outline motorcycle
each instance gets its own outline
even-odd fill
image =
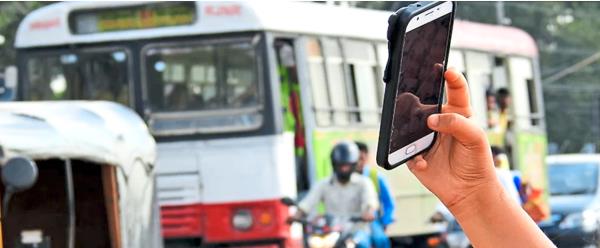
[[[357,230],[356,225],[357,223],[368,222],[361,217],[356,217],[342,218],[326,214],[317,217],[312,220],[308,220],[307,218],[299,218],[291,217],[288,219],[288,223],[299,223],[303,225],[305,233],[305,246],[313,248],[354,248],[358,242],[354,237]],[[297,207],[297,203],[293,200],[286,197],[281,200],[284,205]]]
[[[430,223],[436,224],[440,226],[442,232],[438,248],[439,247],[450,248],[470,248],[472,247],[466,235],[457,221],[452,215],[445,215],[440,212],[436,212],[430,219]]]

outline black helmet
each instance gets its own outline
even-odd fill
[[[357,146],[354,142],[346,141],[342,141],[334,146],[331,155],[331,160],[334,172],[337,178],[341,182],[347,182],[350,178],[351,175],[355,170],[359,160],[359,150]],[[350,165],[351,169],[348,171],[341,171],[340,168],[343,165]]]

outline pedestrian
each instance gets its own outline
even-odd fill
[[[495,146],[491,146],[491,150],[494,164],[496,173],[502,185],[509,195],[513,199],[521,205],[522,204],[518,189],[515,183],[514,176],[507,167],[502,165],[507,162],[506,155],[503,149],[499,147]]]
[[[387,248],[391,246],[390,240],[385,233],[386,228],[394,221],[394,209],[395,207],[393,197],[387,182],[382,174],[378,172],[376,168],[369,166],[370,157],[368,147],[365,143],[356,140],[356,144],[360,152],[359,160],[356,171],[366,177],[368,177],[373,184],[377,193],[380,207],[376,212],[376,219],[371,224],[371,237],[372,245],[377,248]]]

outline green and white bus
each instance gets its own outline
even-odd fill
[[[74,99],[115,101],[131,107],[146,121],[158,144],[157,181],[164,237],[170,241],[192,239],[212,244],[258,244],[299,245],[301,228],[284,223],[289,211],[279,201],[280,197],[302,195],[318,180],[330,175],[329,151],[338,140],[349,139],[366,141],[375,152],[383,91],[382,73],[387,59],[386,31],[389,12],[308,3],[250,2],[66,2],[49,5],[30,13],[19,26],[15,45],[18,50],[18,77],[17,100],[53,100]],[[519,29],[459,21],[455,25],[449,63],[465,73],[469,80],[476,117],[485,126],[485,89],[492,87],[509,87],[514,93],[514,155],[515,167],[545,188],[543,160],[546,142],[536,45],[530,36]],[[427,220],[434,213],[437,199],[403,166],[393,171],[381,171],[390,183],[396,203],[395,223],[386,230],[391,237],[425,237],[438,232]]]

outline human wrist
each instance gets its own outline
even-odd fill
[[[495,207],[501,207],[502,203],[505,203],[506,198],[501,183],[494,178],[493,179],[479,185],[470,193],[460,200],[451,203],[447,206],[449,210],[458,221],[467,221],[472,218],[480,218],[485,216],[487,212],[493,212]]]
[[[555,247],[552,243],[541,231],[533,221],[514,199],[512,199],[504,189],[498,179],[489,181],[486,185],[482,185],[474,192],[455,204],[448,207],[462,228],[474,247]],[[520,235],[515,235],[515,230],[519,230]]]

